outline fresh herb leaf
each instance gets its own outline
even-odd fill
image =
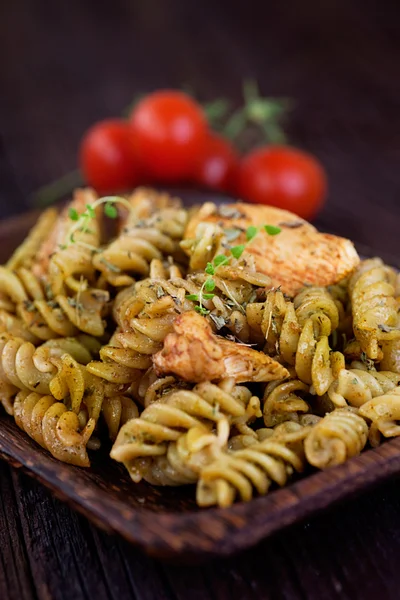
[[[213,279],[212,278],[208,278],[205,283],[204,286],[205,290],[208,292],[212,292],[215,288],[215,283]]]
[[[114,219],[118,216],[118,212],[116,207],[112,204],[109,202],[105,204],[104,211],[107,217]]]
[[[212,299],[215,295],[216,294],[210,293],[203,293],[202,296],[202,298],[207,300]]]
[[[190,295],[186,295],[186,299],[189,300],[193,301],[197,301],[199,300],[199,296],[196,294],[188,294]]]
[[[281,228],[273,225],[264,225],[264,229],[269,235],[273,236],[278,234],[281,232]]]
[[[242,244],[231,248],[231,254],[235,257],[233,258],[239,259],[243,253],[245,246],[246,245]]]
[[[95,211],[91,205],[89,204],[87,204],[86,207],[88,216],[93,219],[97,216],[96,215]]]
[[[205,269],[205,272],[210,275],[214,275],[215,273],[215,269],[213,265],[209,262],[208,262]]]
[[[70,207],[68,212],[69,218],[73,221],[78,221],[79,219],[79,214],[75,208]]]
[[[210,311],[201,306],[196,306],[194,307],[195,311],[204,316],[210,313]]]
[[[229,262],[229,257],[228,257],[224,255],[218,255],[214,258],[213,262],[215,267],[218,267]]]
[[[246,231],[246,239],[249,241],[253,239],[256,236],[258,232],[258,228],[254,226],[249,226]]]

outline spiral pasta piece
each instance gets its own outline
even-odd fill
[[[222,228],[217,224],[202,222],[197,227],[193,238],[186,239],[181,242],[181,246],[185,252],[189,257],[189,268],[194,271],[204,270],[208,262],[212,262],[216,255],[225,253],[223,244],[228,241]],[[202,210],[205,213],[207,206],[213,211],[216,205],[209,203],[203,205]]]
[[[18,268],[23,267],[30,268],[35,261],[37,253],[44,242],[55,225],[57,220],[57,211],[53,208],[47,208],[39,217],[36,223],[23,242],[14,252],[6,264],[7,268],[12,271]]]
[[[131,208],[128,212],[125,207],[121,207],[121,216],[119,222],[119,229],[118,233],[121,233],[123,229],[128,229],[137,225],[148,219],[157,211],[168,208],[182,208],[182,201],[178,198],[172,196],[168,193],[145,187],[138,187],[127,198]]]
[[[0,310],[0,332],[9,334],[15,337],[22,338],[35,344],[39,343],[39,339],[26,329],[23,322],[20,318],[15,315],[4,310]]]
[[[132,419],[139,417],[139,412],[137,406],[131,398],[123,395],[113,396],[105,398],[102,404],[102,413],[108,429],[110,440],[115,441],[119,431],[123,425]]]
[[[94,217],[90,222],[90,227],[77,229],[73,235],[73,240],[67,239],[71,229],[71,222],[69,218],[69,212],[71,208],[76,210],[79,214],[86,210],[87,205],[91,206],[96,201],[97,197],[93,191],[89,189],[76,190],[73,200],[60,215],[58,225],[53,232],[45,249],[45,265],[48,260],[48,270],[46,274],[54,297],[68,295],[70,289],[75,292],[80,291],[82,279],[94,283],[95,279],[95,268],[93,262],[93,253],[99,248],[101,241],[101,230],[102,212],[99,207],[94,209]],[[47,253],[52,242],[54,246],[49,254]]]
[[[254,279],[252,272],[244,268],[235,272],[228,267],[221,266],[213,279],[215,286],[212,299],[202,298],[203,287],[208,277],[204,271],[189,274],[184,278],[172,278],[165,286],[165,292],[176,296],[176,290],[185,290],[189,296],[201,298],[202,305],[209,313],[206,318],[215,330],[226,328],[238,339],[247,344],[250,340],[250,332],[246,317],[244,306],[255,296],[260,285],[264,287],[267,282]]]
[[[52,395],[58,400],[67,400],[73,411],[78,414],[82,407],[83,399],[91,417],[97,421],[104,396],[113,393],[120,393],[120,389],[115,385],[107,388],[101,380],[96,378],[87,371],[84,365],[79,364],[74,358],[89,358],[87,349],[79,340],[73,339],[52,340],[50,344],[44,344],[36,349],[31,342],[3,333],[0,337],[0,399],[9,415],[13,412],[13,404],[12,400],[18,390],[37,392],[43,395]],[[66,349],[70,351],[73,355],[66,353]]]
[[[142,412],[139,418],[130,421],[122,427],[111,452],[111,457],[120,462],[124,463],[134,481],[140,481],[141,475],[140,469],[136,470],[138,458],[160,456],[166,454],[169,442],[177,441],[183,432],[193,427],[201,427],[208,423],[208,427],[225,417],[233,418],[244,416],[246,412],[246,408],[252,396],[251,392],[243,386],[235,386],[233,380],[226,380],[217,385],[210,383],[202,383],[197,385],[191,390],[179,390],[165,396],[162,401],[158,401],[151,404]]]
[[[350,302],[348,286],[349,282],[349,278],[347,276],[346,278],[333,285],[328,285],[327,289],[329,293],[336,303],[339,302],[342,306],[346,306]]]
[[[42,370],[38,367],[42,366],[36,360],[36,350],[33,344],[22,339],[14,337],[8,334],[0,334],[0,380],[6,389],[10,388],[16,390],[35,391],[40,394],[50,394],[50,383],[56,372],[56,368],[52,365],[50,369]]]
[[[262,495],[267,493],[271,484],[275,483],[280,486],[284,486],[295,471],[301,472],[305,465],[303,446],[304,439],[309,432],[309,428],[304,428],[297,424],[297,430],[277,436],[272,436],[262,441],[240,450],[230,452],[224,451],[209,465],[202,469],[197,487],[196,499],[199,506],[206,506],[217,505],[221,507],[229,507],[238,495],[242,501],[250,501],[253,496],[253,490]]]
[[[383,357],[381,346],[382,342],[390,342],[400,339],[400,325],[398,315],[399,304],[395,297],[397,278],[396,272],[391,268],[383,264],[380,258],[363,261],[350,280],[349,287],[352,304],[353,323],[354,335],[359,342],[362,350],[370,359],[379,360]]]
[[[89,335],[100,337],[105,333],[105,323],[104,318],[109,297],[109,292],[102,290],[93,290],[87,289],[77,294],[76,297],[58,296],[53,300],[41,299],[21,303],[17,308],[17,312],[23,321],[28,330],[41,340],[48,340],[58,336],[69,337],[76,335],[81,331]]]
[[[170,200],[168,196],[154,194],[147,196],[145,190],[141,190],[129,198],[132,209],[118,237],[100,252],[93,257],[93,264],[101,273],[103,278],[112,285],[118,287],[130,285],[134,280],[131,275],[148,276],[152,259],[160,260],[168,255],[180,260],[184,256],[180,249],[179,243],[182,238],[187,219],[187,211],[179,207],[175,201]]]
[[[31,298],[44,298],[43,286],[40,281],[28,270],[21,267],[16,271],[12,271],[4,266],[0,266],[0,290],[4,299],[8,299],[9,304],[5,304],[1,307],[11,312],[15,312],[16,306],[17,305],[27,301]]]
[[[14,405],[14,415],[17,425],[41,446],[46,449],[58,460],[81,467],[90,467],[87,451],[87,446],[95,426],[95,419],[89,419],[83,426],[79,417],[76,413],[67,410],[66,406],[50,395],[44,395],[34,392],[20,391],[16,397]]]
[[[57,373],[52,379],[49,386],[51,394],[58,400],[64,400],[68,399],[68,404],[74,413],[79,413],[83,406],[87,409],[89,416],[97,422],[104,403],[106,401],[111,410],[119,410],[117,405],[121,404],[121,409],[128,410],[128,398],[126,401],[120,396],[124,394],[126,386],[116,383],[110,383],[90,373],[85,365],[81,365],[68,354],[65,354],[60,357],[54,357],[49,360],[57,369]],[[134,406],[131,411],[135,411]]]
[[[328,336],[338,326],[339,320],[338,309],[333,299],[321,288],[307,288],[296,297],[294,302],[287,300],[279,290],[268,293],[265,303],[261,304],[249,304],[246,309],[247,316],[250,328],[259,335],[260,330],[266,341],[265,352],[270,355],[275,356],[282,362],[294,367],[298,378],[304,383],[312,386],[312,393],[319,395],[326,393],[339,371],[344,365],[344,356],[338,352],[331,352]]]
[[[374,369],[369,369],[362,363],[356,361],[351,364],[350,369],[342,369],[328,390],[328,395],[335,407],[344,407],[348,404],[355,407],[360,407],[374,397],[383,395],[396,387],[400,384],[400,375],[396,373],[388,371],[377,371]]]
[[[172,324],[177,315],[193,306],[185,297],[185,290],[170,286],[167,278],[181,276],[180,269],[174,263],[166,265],[157,259],[150,263],[150,272],[152,276],[125,289],[118,293],[114,302],[113,315],[118,327],[108,344],[102,347],[100,354],[100,361],[94,361],[88,365],[88,370],[92,373],[111,382],[131,384],[137,382],[143,371],[148,369],[152,363],[151,355],[161,348],[164,338],[172,329]]]
[[[317,335],[322,336],[329,336],[332,332],[336,330],[339,324],[339,308],[343,307],[337,302],[336,302],[330,292],[325,288],[310,286],[312,287],[306,287],[296,295],[293,301],[298,321],[301,328],[309,318],[312,321]]]
[[[341,464],[350,458],[359,454],[366,444],[368,435],[368,427],[364,419],[349,408],[339,408],[328,414],[314,426],[305,441],[305,454],[307,459],[310,464],[320,469]]]
[[[305,413],[309,411],[309,404],[301,397],[309,392],[309,386],[297,379],[282,382],[278,381],[269,382],[265,389],[263,399],[263,414],[264,422],[266,427],[273,427],[285,421],[299,420],[298,413]]]
[[[175,390],[180,389],[190,389],[191,385],[187,382],[178,379],[171,375],[158,377],[156,373],[154,366],[152,366],[142,373],[130,386],[126,392],[130,394],[145,408],[154,402],[160,400],[165,396]]]
[[[54,299],[49,286],[34,276],[32,272],[22,267],[13,273],[4,267],[0,267],[0,289],[5,297],[9,298],[12,306],[8,308],[9,312],[16,312],[24,325],[35,337],[43,340],[61,336],[65,337],[74,335],[80,330],[93,335],[102,335],[104,331],[104,325],[102,319],[102,313],[109,298],[108,293],[100,290],[83,290],[75,298],[60,295]]]
[[[85,289],[86,284],[83,280],[80,287],[74,297],[61,294],[55,297],[49,284],[35,276],[32,271],[22,267],[13,272],[6,268],[0,266],[0,291],[5,299],[1,304],[9,312],[16,312],[24,327],[34,336],[42,340],[50,339],[60,336],[64,337],[76,335],[80,331],[96,336],[101,336],[104,332],[104,323],[103,318],[109,298],[108,291],[93,289]]]
[[[400,435],[400,426],[398,423],[400,420],[400,387],[396,387],[384,394],[371,399],[360,407],[359,414],[365,418],[371,420],[372,423],[371,430],[373,427],[372,436],[378,431],[385,437],[395,437]]]
[[[334,349],[340,336],[344,336],[344,341],[342,338],[341,342],[345,344],[347,340],[353,338],[353,322],[351,304],[348,285],[349,283],[349,278],[346,278],[338,283],[327,287],[327,289],[331,297],[334,301],[338,309],[339,317],[339,323],[336,331],[333,332],[333,337]]]
[[[198,225],[195,238],[191,239],[185,239],[180,245],[189,257],[189,267],[192,272],[203,271],[206,267],[207,263],[212,262],[217,255],[227,255],[227,248],[229,248],[229,237],[226,232],[217,224],[203,222]],[[218,276],[216,279],[217,286],[221,284],[218,278],[225,282],[224,286],[228,296],[230,291],[232,301],[239,303],[235,296],[238,292],[246,296],[250,296],[253,290],[252,286],[270,289],[272,286],[270,277],[257,271],[253,255],[247,255],[246,258],[231,259],[228,265],[221,265],[218,269]],[[209,206],[216,207],[211,202]],[[234,288],[229,291],[229,287]]]
[[[35,357],[36,355],[36,360],[41,360],[46,361],[53,357],[60,357],[65,354],[70,354],[80,365],[85,365],[98,355],[101,348],[101,344],[97,338],[83,334],[81,334],[75,337],[57,338],[46,341],[36,348]]]
[[[284,436],[289,433],[298,432],[300,427],[307,427],[314,426],[322,418],[311,413],[297,415],[297,419],[283,421],[271,427],[259,427],[250,431],[250,427],[247,432],[237,434],[235,433],[229,437],[228,444],[228,449],[234,451],[248,447],[258,442],[261,442],[272,437],[276,438]]]
[[[229,434],[229,425],[226,419],[220,419],[216,425],[217,431],[213,432],[203,426],[195,426],[179,437],[177,441],[170,442],[165,455],[157,456],[152,458],[148,457],[137,459],[135,466],[135,470],[144,480],[153,485],[171,486],[184,485],[194,483],[198,480],[202,468],[211,463],[220,450],[226,446]]]

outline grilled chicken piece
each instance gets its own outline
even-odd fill
[[[274,287],[280,287],[284,293],[293,296],[305,285],[327,286],[338,282],[350,274],[359,263],[360,259],[351,241],[337,236],[318,232],[314,226],[292,213],[275,207],[237,203],[218,207],[212,203],[207,203],[190,219],[185,232],[184,240],[196,238],[198,225],[205,222],[217,224],[224,228],[240,228],[243,234],[235,240],[235,245],[245,242],[245,231],[250,225],[259,226],[266,224],[280,226],[281,232],[273,237],[262,231],[250,244],[242,255],[243,259],[250,254],[254,258],[256,270],[271,277]]]
[[[172,373],[187,381],[198,382],[219,380],[229,377],[233,377],[236,383],[247,382],[263,382],[281,379],[289,376],[288,370],[272,358],[264,354],[239,343],[227,340],[214,334],[206,319],[194,311],[188,311],[177,317],[173,325],[174,332],[167,335],[164,341],[164,347],[152,358],[158,375]]]

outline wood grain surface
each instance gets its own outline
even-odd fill
[[[330,183],[329,201],[316,223],[327,230],[346,235],[378,252],[398,257],[400,136],[398,67],[400,51],[399,6],[397,0],[335,0],[274,3],[265,1],[211,0],[81,1],[17,0],[0,3],[0,208],[2,217],[27,210],[32,193],[40,186],[76,167],[76,150],[82,131],[97,119],[117,114],[140,91],[188,83],[206,100],[222,94],[237,99],[243,76],[255,75],[264,93],[293,96],[297,103],[288,128],[293,142],[317,154],[327,167]],[[171,566],[149,558],[117,537],[104,534],[54,498],[39,484],[0,462],[0,599],[26,598],[68,600],[84,598],[193,599],[331,599],[398,599],[400,538],[400,490],[397,480],[278,534],[237,557],[190,567]]]

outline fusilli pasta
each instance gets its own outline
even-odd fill
[[[374,429],[379,431],[384,437],[394,437],[400,435],[400,427],[398,423],[400,419],[400,387],[396,387],[381,395],[377,396],[363,404],[360,408],[360,415],[371,421]]]
[[[368,435],[368,427],[364,419],[350,409],[346,408],[336,409],[332,412],[328,414],[315,425],[311,430],[305,441],[305,452],[307,460],[310,464],[320,469],[340,464],[344,462],[348,459],[360,453],[366,444]]]
[[[260,340],[260,329],[266,341],[265,351],[282,362],[294,367],[298,378],[303,382],[312,386],[312,392],[322,396],[327,391],[340,369],[344,367],[344,358],[340,352],[331,352],[328,337],[337,327],[339,322],[339,316],[336,303],[326,290],[319,288],[307,288],[295,297],[294,302],[287,300],[280,290],[268,293],[265,303],[261,304],[248,304],[247,309],[247,316],[250,327],[256,335],[256,339]]]
[[[95,419],[87,420],[84,414],[77,414],[72,411],[68,411],[64,404],[55,400],[51,395],[41,395],[35,392],[20,391],[16,397],[14,405],[14,415],[17,425],[22,429],[40,445],[48,450],[58,460],[75,465],[85,467],[89,466],[89,460],[87,452],[87,446],[95,426]]]
[[[250,501],[253,495],[253,488],[255,488],[258,494],[263,495],[267,493],[272,482],[283,487],[294,472],[301,472],[305,465],[303,446],[304,439],[309,430],[298,425],[298,430],[281,436],[272,436],[247,448],[231,452],[224,451],[210,464],[202,469],[197,488],[197,501],[200,506],[208,506],[216,504],[222,507],[231,506],[237,494],[242,501]]]
[[[177,259],[183,258],[179,243],[182,238],[187,219],[187,211],[179,207],[179,203],[164,194],[149,194],[144,190],[140,190],[128,200],[133,208],[117,238],[93,257],[93,265],[102,273],[102,277],[110,284],[118,287],[130,285],[134,281],[131,275],[149,276],[150,262],[155,259],[160,260],[164,257],[170,256]]]
[[[133,481],[163,486],[197,484],[197,501],[200,506],[230,506],[237,498],[246,501],[275,485],[283,487],[294,473],[301,473],[307,464],[320,469],[339,464],[388,437],[400,436],[400,277],[379,259],[360,261],[350,241],[317,232],[313,226],[284,210],[243,204],[184,208],[180,199],[142,187],[129,196],[100,198],[90,189],[77,190],[71,202],[60,213],[50,208],[0,271],[0,402],[24,432],[59,460],[88,468],[89,452],[112,442],[111,458],[125,465]]]
[[[384,394],[400,384],[400,375],[389,371],[377,371],[373,368],[368,370],[363,363],[352,362],[350,369],[342,369],[328,391],[328,395],[330,399],[336,407],[344,407],[348,404],[355,407],[360,407],[368,401],[377,396]]]
[[[143,411],[138,419],[133,419],[121,428],[111,453],[112,457],[126,465],[132,478],[137,482],[141,477],[140,472],[136,472],[137,459],[141,457],[152,457],[167,454],[168,442],[177,441],[184,431],[196,427],[204,427],[204,423],[208,423],[210,427],[225,417],[235,418],[245,416],[247,407],[251,400],[252,394],[247,388],[235,385],[233,380],[226,380],[217,385],[208,382],[196,385],[192,390],[178,390],[166,395],[160,400],[152,403]]]
[[[362,349],[371,360],[382,359],[382,351],[379,345],[384,341],[391,341],[400,339],[400,330],[398,313],[399,305],[395,297],[397,276],[394,270],[387,266],[378,258],[363,261],[350,280],[349,287],[352,304],[354,334]]]

